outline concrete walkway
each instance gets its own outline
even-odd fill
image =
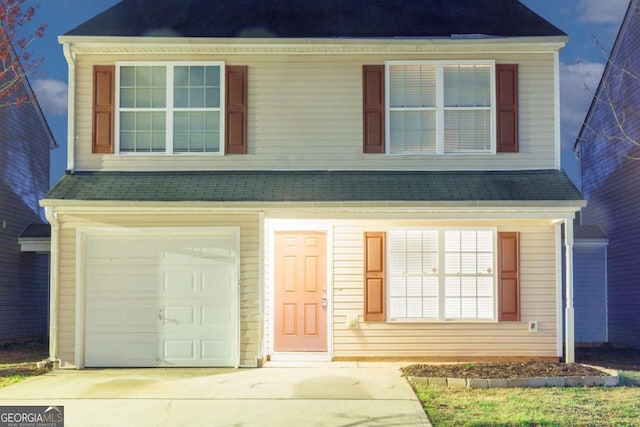
[[[277,367],[257,369],[108,369],[75,371],[59,370],[0,389],[0,406],[15,405],[35,405],[64,406],[65,426],[348,426],[431,426],[409,385],[394,365],[369,365],[365,367],[323,367],[291,368]]]

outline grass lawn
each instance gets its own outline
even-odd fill
[[[578,360],[583,363],[619,369],[620,387],[517,388],[513,389],[461,389],[415,384],[414,389],[434,427],[497,426],[640,426],[640,352],[635,349],[620,349],[609,346],[601,347],[577,352]]]
[[[28,377],[42,374],[47,371],[37,369],[36,363],[48,357],[47,344],[42,343],[32,342],[30,343],[11,345],[0,345],[0,388],[16,383]]]
[[[634,426],[640,425],[640,387],[636,386],[608,387],[591,387],[496,389],[459,389],[415,384],[416,394],[422,402],[429,417],[435,427],[492,426]],[[640,385],[640,373],[636,372],[635,384]],[[633,379],[626,377],[627,384]]]

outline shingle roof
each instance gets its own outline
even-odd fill
[[[516,0],[255,0],[125,0],[68,32],[67,35],[102,36],[166,36],[191,37],[348,38],[430,37],[450,37],[456,35],[478,35],[502,37],[545,36],[564,36],[565,33],[527,8]]]
[[[466,171],[461,172],[421,171],[221,171],[195,172],[77,172],[63,177],[45,198],[84,201],[157,201],[176,202],[199,201],[232,202],[386,202],[401,201],[413,202],[524,201],[582,201],[581,195],[563,172],[555,170],[538,170],[534,171]]]

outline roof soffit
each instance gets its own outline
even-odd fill
[[[567,36],[499,38],[465,39],[440,38],[432,39],[308,39],[225,39],[203,38],[163,38],[60,36],[59,41],[63,44],[68,44],[73,54],[246,54],[402,54],[441,53],[547,53],[558,52],[566,44]]]

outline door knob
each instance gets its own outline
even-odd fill
[[[327,297],[328,296],[324,295],[322,297],[321,303],[322,307],[327,307]]]

